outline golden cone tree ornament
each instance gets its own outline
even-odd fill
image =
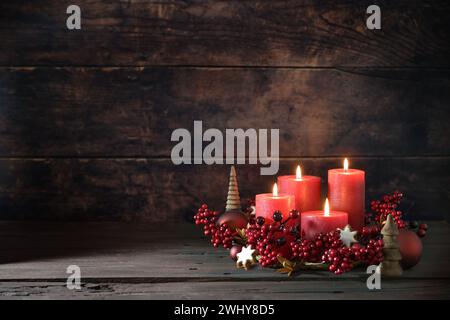
[[[231,166],[230,173],[228,191],[226,205],[225,212],[230,211],[239,210],[240,212],[241,208],[241,204],[238,186],[236,171],[234,166]]]
[[[384,245],[383,250],[383,261],[380,265],[381,276],[401,276],[403,271],[400,263],[402,259],[401,252],[400,254],[398,239],[397,239],[399,232],[397,227],[392,216],[389,214],[383,227],[381,231],[383,238]]]
[[[236,172],[235,168],[233,165],[230,170],[229,184],[228,187],[227,199],[225,208],[225,212],[220,216],[217,222],[218,225],[226,224],[229,227],[233,229],[241,229],[246,227],[248,222],[248,218],[244,212],[242,212]]]

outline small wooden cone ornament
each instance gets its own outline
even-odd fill
[[[241,208],[241,204],[239,192],[238,187],[237,176],[236,171],[234,166],[231,166],[230,173],[228,191],[226,204],[225,211],[219,218],[217,223],[220,225],[225,224],[231,228],[236,229],[236,228],[241,229],[246,227],[248,222],[246,215],[242,212]]]
[[[236,171],[234,166],[231,166],[230,172],[229,183],[227,199],[226,204],[225,212],[230,211],[237,210],[241,211],[241,204],[239,192],[238,187]]]
[[[400,263],[402,258],[399,248],[399,244],[397,239],[399,232],[397,227],[391,215],[388,215],[384,226],[381,231],[383,238],[384,245],[383,252],[383,261],[380,265],[381,276],[401,276],[403,271]]]

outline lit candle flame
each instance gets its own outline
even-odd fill
[[[302,180],[302,173],[300,165],[298,165],[296,171],[296,179],[300,180],[301,178]]]
[[[344,161],[344,170],[347,171],[348,171],[349,167],[349,162],[347,158],[345,158]]]
[[[277,197],[278,195],[278,188],[276,183],[274,183],[273,188],[273,197]]]
[[[328,198],[327,197],[325,202],[324,209],[324,216],[328,216],[330,215],[330,211]]]

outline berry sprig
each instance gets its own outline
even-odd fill
[[[343,245],[342,241],[340,239],[340,235],[339,231],[334,231],[326,234],[320,233],[315,236],[313,240],[301,239],[296,240],[298,241],[291,242],[291,246],[293,258],[300,261],[307,262],[320,262],[323,254],[326,250],[333,248],[338,248]]]
[[[394,193],[383,196],[381,200],[373,200],[371,203],[371,209],[375,214],[375,222],[381,225],[383,224],[389,214],[391,214],[398,228],[402,229],[406,227],[406,224],[404,220],[402,220],[402,211],[399,210],[399,205],[404,195],[400,192],[396,191]]]
[[[333,248],[329,249],[323,254],[322,259],[322,263],[329,263],[328,270],[336,274],[341,274],[348,271],[352,270],[353,266],[352,256],[353,250],[345,246],[334,249]]]
[[[249,226],[246,230],[247,244],[250,245],[258,251],[259,255],[259,262],[263,267],[272,266],[278,263],[278,257],[281,256],[287,259],[289,259],[291,255],[290,248],[287,243],[287,239],[296,237],[298,233],[298,229],[295,224],[295,221],[293,227],[291,222],[288,226],[288,221],[294,221],[298,219],[299,215],[298,210],[292,210],[290,213],[288,218],[283,221],[283,217],[280,211],[275,211],[273,214],[273,222],[269,224],[263,217],[257,217],[254,221],[249,223]]]
[[[336,274],[340,274],[352,270],[354,265],[358,263],[361,263],[367,266],[370,265],[378,265],[383,259],[382,251],[383,247],[383,241],[371,239],[366,247],[359,244],[353,244],[351,248],[347,247],[331,248],[324,253],[322,257],[322,263],[329,263],[328,270]]]
[[[368,244],[364,247],[359,249],[360,254],[359,261],[363,262],[365,266],[373,265],[377,265],[383,261],[383,255],[382,251],[384,246],[384,243],[382,239],[374,240],[376,239],[371,239]]]
[[[373,239],[377,240],[382,238],[381,233],[381,226],[377,224],[373,224],[373,225],[364,226],[361,231],[361,232],[358,233],[358,242],[363,245],[368,245],[369,241]]]
[[[425,237],[426,234],[428,229],[428,225],[424,223],[420,223],[420,224],[416,221],[411,221],[409,224],[409,228],[413,230],[417,229],[416,232],[417,235],[421,238]]]
[[[336,230],[325,234],[321,233],[317,234],[312,240],[300,239],[291,243],[292,257],[297,261],[304,263],[312,263],[321,262],[328,265],[328,270],[336,274],[341,274],[350,271],[356,263],[361,263],[365,265],[378,264],[382,261],[382,253],[383,243],[381,239],[369,239],[370,234],[366,235],[367,239],[366,245],[358,244],[353,244],[350,248],[343,245],[343,243],[340,239],[340,231]]]
[[[222,246],[228,249],[232,247],[233,241],[237,234],[237,232],[228,227],[225,223],[219,226],[218,227],[217,222],[219,216],[219,212],[217,211],[210,210],[206,204],[202,204],[202,205],[198,210],[196,215],[194,215],[194,220],[196,225],[203,225],[203,231],[205,236],[210,236],[212,245],[216,248]]]

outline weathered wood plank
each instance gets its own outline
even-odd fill
[[[204,202],[221,211],[225,203],[228,180],[228,166],[186,165],[176,166],[169,160],[143,159],[2,159],[0,163],[0,217],[4,219],[95,219],[141,219],[155,221],[177,220],[191,218],[196,208]],[[352,166],[366,170],[367,200],[372,199],[381,195],[398,189],[408,195],[408,199],[414,206],[410,211],[410,217],[433,219],[449,218],[450,204],[450,195],[447,187],[450,183],[448,175],[443,173],[448,172],[450,158],[351,158]],[[255,165],[239,165],[237,169],[241,196],[248,198],[271,189],[274,180],[274,176],[260,176],[259,167]],[[342,158],[331,158],[311,159],[301,159],[305,172],[321,176],[325,184],[328,169],[341,166]],[[286,174],[294,171],[299,159],[281,161],[279,174]],[[326,184],[322,189],[326,193]]]
[[[280,128],[280,157],[345,155],[354,156],[450,155],[450,145],[447,141],[450,131],[447,121],[450,117],[450,109],[445,103],[450,100],[450,70],[411,70],[353,69],[342,70],[183,68],[0,68],[0,156],[68,157],[72,156],[99,157],[111,156],[124,157],[168,157],[175,143],[170,142],[171,132],[177,128],[187,128],[193,132],[193,120],[203,120],[203,129],[248,128]]]
[[[374,1],[341,0],[330,3],[309,0],[293,1],[120,1],[81,0],[77,2],[82,11],[82,30],[69,32],[66,28],[66,2],[42,0],[29,2],[19,1],[3,1],[0,5],[0,37],[2,44],[0,51],[0,65],[209,65],[329,66],[449,66],[448,56],[450,52],[448,39],[450,32],[449,22],[450,8],[447,1],[376,1],[382,7],[382,30],[368,30],[365,25],[366,9]]]
[[[332,300],[336,299],[355,300],[359,299],[370,300],[385,300],[448,299],[450,292],[450,280],[389,280],[383,281],[381,290],[368,290],[364,281],[353,280],[339,281],[329,279],[320,281],[286,282],[269,282],[265,281],[257,282],[186,282],[164,283],[110,283],[106,282],[94,283],[84,283],[81,290],[67,290],[65,282],[16,282],[0,283],[0,300],[11,299],[127,299],[177,300],[184,299],[209,300],[278,300],[290,300],[317,299]]]
[[[208,241],[194,225],[181,224],[175,225],[158,225],[111,223],[64,223],[0,222],[0,281],[55,281],[67,279],[66,268],[73,263],[80,266],[84,282],[166,283],[195,282],[262,281],[297,282],[299,287],[306,281],[345,281],[350,280],[364,284],[368,276],[362,268],[337,277],[327,272],[302,272],[291,278],[269,269],[256,268],[249,271],[236,269],[226,250],[212,248]],[[405,272],[402,279],[420,280],[427,279],[450,279],[450,272],[447,266],[450,261],[450,252],[448,248],[450,230],[448,224],[441,222],[430,222],[429,234],[424,239],[424,252],[420,264]]]

